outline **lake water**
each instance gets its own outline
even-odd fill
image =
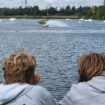
[[[41,79],[39,84],[48,89],[58,101],[59,100],[67,93],[73,83],[77,81],[78,77],[77,69],[76,65],[76,61],[79,56],[86,53],[93,52],[105,53],[105,22],[103,21],[89,20],[84,20],[74,19],[76,20],[70,19],[62,19],[50,20],[52,21],[56,21],[54,26],[54,24],[49,27],[43,27],[38,24],[39,19],[33,20],[35,19],[18,19],[10,21],[9,19],[0,19],[0,64],[2,64],[2,59],[4,58],[5,54],[7,54],[16,50],[21,49],[25,49],[32,53],[36,56],[38,66],[37,66],[36,70],[40,72],[41,76]],[[2,70],[0,70],[0,80],[2,83],[2,74],[3,76]],[[57,24],[59,23],[60,25]]]

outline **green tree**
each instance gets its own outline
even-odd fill
[[[35,15],[39,15],[40,13],[39,7],[38,6],[34,6],[33,9],[34,16]]]
[[[97,10],[96,15],[97,19],[105,19],[105,6],[101,6],[97,8]]]
[[[51,7],[46,11],[50,14],[48,15],[55,15],[57,11],[56,8],[52,7]]]
[[[68,4],[65,9],[65,15],[70,15],[70,6]]]
[[[71,15],[75,15],[76,13],[76,9],[74,5],[71,9]]]

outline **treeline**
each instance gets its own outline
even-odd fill
[[[28,7],[22,8],[23,7],[15,8],[0,8],[0,16],[18,16],[16,15],[23,16],[25,15],[30,16],[53,16],[51,15],[56,16],[76,16],[80,18],[85,18],[100,19],[105,19],[105,6],[101,6],[97,7],[97,6],[88,7],[84,7],[80,6],[81,7],[77,8],[74,6],[75,7],[71,7],[68,5],[65,7],[61,7],[63,8],[58,9],[54,7],[50,7],[49,9],[41,9],[37,6],[32,7]]]

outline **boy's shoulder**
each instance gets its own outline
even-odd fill
[[[27,93],[30,94],[37,96],[38,94],[38,96],[41,95],[39,96],[47,95],[47,93],[49,93],[47,89],[39,85],[31,85],[32,87],[32,89]]]
[[[39,85],[33,85],[32,88],[33,86],[33,90],[40,91],[46,91],[48,90],[43,87]]]

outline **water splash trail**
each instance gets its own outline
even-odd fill
[[[65,23],[57,20],[49,20],[45,22],[47,23],[43,26],[54,27],[67,27],[69,26]]]

